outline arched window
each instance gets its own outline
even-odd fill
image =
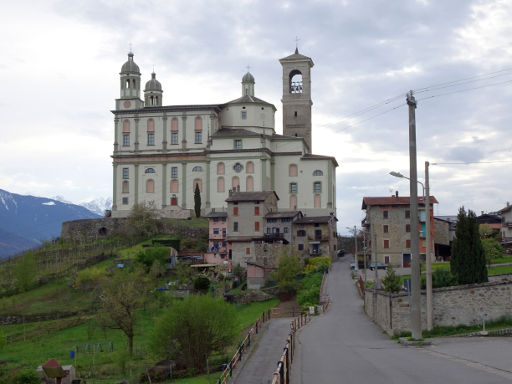
[[[297,207],[297,199],[296,195],[291,195],[290,198],[290,208],[292,209],[296,209]]]
[[[225,184],[224,177],[218,177],[217,182],[217,192],[224,192],[225,190]]]
[[[194,127],[195,135],[195,144],[201,144],[202,142],[202,121],[201,117],[197,116],[195,120],[195,129]]]
[[[314,197],[314,208],[321,208],[321,195],[319,194],[315,194]]]
[[[124,182],[123,180],[122,189],[122,193],[129,193],[129,182],[125,180]]]
[[[289,176],[294,177],[298,176],[298,169],[296,164],[290,164],[289,167]]]
[[[147,124],[147,144],[148,146],[152,146],[155,145],[154,123],[154,120],[152,119],[148,119]]]
[[[123,123],[123,146],[129,146],[130,144],[130,121],[128,120],[124,120]]]
[[[251,176],[247,176],[246,181],[246,191],[251,192],[254,190],[254,184],[253,177]]]
[[[178,145],[178,120],[177,118],[173,118],[171,121],[171,145]]]
[[[323,171],[321,170],[316,170],[313,172],[313,176],[323,176]]]
[[[225,171],[225,167],[223,162],[219,162],[217,165],[217,174],[219,175],[223,175]]]
[[[149,193],[154,193],[154,180],[150,179],[149,178],[146,182],[146,192]]]
[[[289,89],[290,93],[302,93],[303,91],[303,84],[302,73],[298,70],[294,70],[290,72],[289,77]]]
[[[194,179],[193,184],[193,190],[195,193],[196,185],[200,186],[199,187],[199,191],[202,192],[202,180],[200,179]]]
[[[232,179],[232,186],[233,188],[237,188],[239,185],[239,178],[238,176],[234,176]]]
[[[179,184],[178,180],[172,180],[170,186],[170,192],[173,193],[178,193],[179,191]]]
[[[151,168],[146,168],[145,171],[146,175],[147,174],[155,173],[155,172],[154,168],[149,167]]]
[[[250,161],[246,163],[246,172],[249,173],[254,173],[254,163],[251,161]]]
[[[204,169],[200,166],[195,166],[194,168],[193,166],[192,172],[202,172],[203,170]]]

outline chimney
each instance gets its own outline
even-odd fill
[[[399,192],[397,191],[395,191],[395,197],[398,198],[399,196]]]
[[[232,189],[229,189],[228,194],[230,198],[232,195],[232,191],[233,193]]]
[[[481,214],[482,215],[484,215],[484,211],[482,209]]]

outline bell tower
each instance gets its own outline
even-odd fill
[[[312,124],[311,111],[313,103],[311,99],[311,82],[310,71],[314,64],[311,58],[300,54],[297,47],[295,53],[279,60],[283,69],[283,95],[282,99],[283,109],[283,134],[286,136],[296,136],[304,138],[308,146],[308,152],[311,153],[312,149]]]
[[[133,61],[134,54],[130,51],[128,54],[128,59],[122,66],[120,74],[120,98],[116,100],[116,110],[125,109],[137,109],[143,107],[143,103],[140,98],[141,78],[141,74],[138,65]]]

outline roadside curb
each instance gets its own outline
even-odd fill
[[[408,340],[408,339],[404,337],[400,337],[402,338],[399,338],[399,343],[405,346],[415,346],[419,347],[432,345],[432,343],[431,341],[423,340]]]

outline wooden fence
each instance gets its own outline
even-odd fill
[[[251,328],[244,339],[240,344],[236,352],[230,361],[226,366],[221,375],[217,381],[217,384],[226,384],[233,374],[233,371],[237,366],[240,361],[242,361],[244,355],[261,328],[262,324],[263,324],[271,319],[271,310],[268,310],[261,315]]]
[[[295,339],[297,330],[299,329],[309,322],[311,318],[309,314],[302,314],[293,320],[290,325],[291,329],[289,334],[282,354],[279,361],[278,360],[277,368],[273,374],[272,380],[272,384],[290,384],[290,374],[291,366],[293,359],[295,347]]]

